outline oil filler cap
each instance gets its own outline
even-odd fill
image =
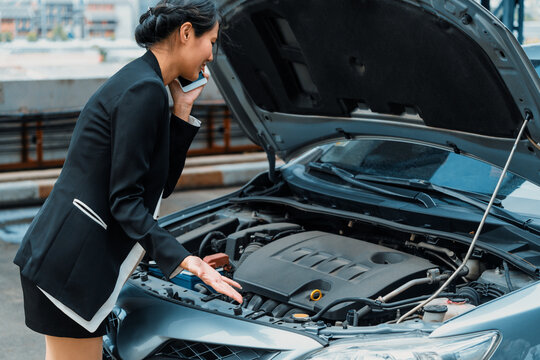
[[[314,301],[318,301],[322,298],[322,294],[321,290],[317,289],[314,289],[310,294],[310,300]]]

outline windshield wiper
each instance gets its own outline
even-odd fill
[[[436,207],[437,205],[430,195],[422,191],[417,192],[414,196],[404,193],[399,193],[393,190],[385,189],[373,185],[373,183],[402,187],[433,192],[463,202],[479,209],[485,211],[489,199],[485,196],[481,194],[472,194],[461,192],[441,186],[433,184],[428,181],[417,179],[404,179],[361,174],[354,174],[335,165],[329,163],[309,162],[306,167],[337,176],[342,180],[358,188],[389,196],[391,196],[405,200],[419,202],[427,208]],[[529,231],[533,230],[529,225],[530,219],[526,218],[517,217],[512,213],[503,209],[501,200],[496,199],[493,204],[500,207],[490,208],[490,215],[500,219],[507,223],[511,224]]]
[[[354,178],[362,181],[369,182],[408,187],[416,189],[420,189],[431,192],[443,195],[449,198],[455,199],[467,204],[471,205],[483,211],[486,209],[489,198],[484,195],[475,193],[473,194],[461,192],[445,187],[433,184],[428,181],[416,179],[383,178],[383,177],[360,174],[356,174]],[[527,219],[521,219],[517,217],[510,212],[502,208],[502,203],[500,199],[495,199],[493,204],[500,207],[492,207],[490,210],[490,214],[506,222],[517,226],[521,228],[527,227],[527,223],[531,220]]]
[[[397,198],[422,204],[427,208],[436,207],[437,205],[429,195],[423,192],[416,192],[413,196],[408,190],[406,194],[404,191],[398,192],[386,189],[370,184],[365,181],[355,178],[355,175],[343,169],[328,163],[323,163],[309,162],[306,166],[310,169],[333,175],[347,183],[355,187],[375,193]]]
[[[481,194],[451,189],[447,187],[434,184],[428,181],[420,179],[405,179],[389,177],[384,177],[372,175],[358,174],[353,177],[358,180],[391,185],[403,186],[418,189],[426,189],[467,203],[480,208],[481,207],[489,202],[489,196]],[[494,206],[502,206],[502,203],[500,199],[494,199]]]

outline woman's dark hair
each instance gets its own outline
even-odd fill
[[[215,24],[221,20],[215,3],[211,0],[160,0],[156,6],[151,8],[140,17],[139,22],[135,30],[135,39],[139,46],[149,49],[148,48],[166,38],[174,31],[186,22],[191,22],[196,36],[200,36],[207,31],[213,28]]]

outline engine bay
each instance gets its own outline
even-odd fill
[[[424,277],[427,270],[436,266],[421,258],[361,240],[319,231],[306,231],[284,237],[258,249],[240,264],[234,274],[234,280],[242,284],[244,290],[311,312],[317,312],[334,301],[346,297],[372,297],[389,292],[409,279],[417,277]],[[326,318],[335,320],[344,319],[350,304],[341,304],[335,306],[326,313]]]
[[[139,282],[147,282],[146,289],[166,298],[186,304],[239,317],[296,327],[297,323],[322,321],[326,324],[346,327],[395,323],[399,316],[426,298],[441,285],[460,264],[468,245],[451,240],[398,231],[381,226],[341,217],[316,214],[278,204],[255,202],[229,203],[226,207],[170,225],[168,229],[186,249],[202,258],[223,274],[240,283],[243,288],[244,303],[240,306],[229,298],[216,293],[197,278],[185,270],[175,278],[166,280],[153,262],[143,264],[131,278]],[[536,281],[534,277],[513,266],[490,252],[478,249],[456,281],[423,309],[423,313],[409,318],[433,322],[440,322],[470,310],[479,305]],[[148,285],[149,278],[161,278],[162,285]]]

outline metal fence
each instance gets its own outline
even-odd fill
[[[71,135],[80,112],[55,112],[9,115],[0,115],[0,171],[49,168],[62,166],[66,155]],[[210,155],[256,151],[261,149],[249,140],[231,116],[229,109],[223,103],[213,104],[195,105],[191,113],[202,121],[202,125],[190,148],[188,155]]]

